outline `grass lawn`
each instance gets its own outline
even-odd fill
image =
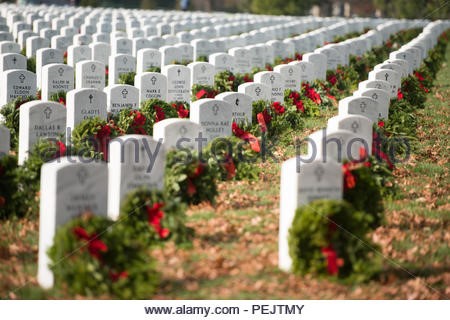
[[[277,269],[278,249],[279,184],[280,162],[292,157],[295,151],[293,143],[281,143],[273,152],[278,161],[271,159],[260,165],[262,170],[259,181],[224,182],[219,185],[220,193],[215,207],[204,204],[190,208],[188,213],[190,226],[196,230],[196,237],[191,248],[177,248],[170,244],[156,251],[162,278],[161,286],[155,296],[147,298],[172,299],[439,299],[448,299],[450,295],[450,190],[449,163],[450,109],[449,105],[450,81],[450,44],[447,48],[447,59],[440,71],[423,110],[418,110],[418,139],[412,143],[413,151],[407,162],[398,165],[395,171],[398,192],[394,199],[385,199],[387,223],[374,232],[373,237],[383,250],[379,253],[385,257],[383,272],[375,279],[365,284],[353,285],[308,276],[304,277],[282,273]],[[38,223],[37,219],[11,219],[0,223],[0,297],[29,299],[44,298],[73,298],[60,291],[45,292],[39,288],[36,281],[38,241]],[[292,137],[304,138],[315,130],[325,126],[327,119],[337,114],[337,107],[313,119],[307,119],[305,129]]]

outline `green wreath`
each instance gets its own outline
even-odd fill
[[[371,241],[369,236],[371,217],[363,212],[355,210],[352,205],[345,201],[339,200],[317,200],[298,208],[289,232],[288,242],[289,246],[289,253],[292,259],[292,271],[299,274],[311,274],[351,279],[351,281],[363,281],[369,279],[379,268],[379,262],[373,252],[376,247]]]
[[[89,214],[85,214],[72,220],[58,229],[54,238],[54,243],[48,252],[51,263],[50,267],[53,272],[55,280],[55,287],[66,289],[72,294],[79,294],[92,297],[97,297],[101,295],[109,295],[116,298],[127,299],[149,299],[155,291],[159,281],[155,259],[151,257],[148,246],[137,238],[123,236],[132,233],[125,224],[115,223],[106,218]]]

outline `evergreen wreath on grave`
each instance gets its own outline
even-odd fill
[[[127,236],[133,233],[125,224],[116,223],[106,218],[86,213],[74,219],[57,229],[54,239],[54,243],[48,252],[51,263],[50,267],[54,275],[56,288],[65,289],[72,294],[79,294],[90,297],[106,296],[123,299],[141,299],[150,298],[157,288],[159,281],[159,276],[156,269],[156,260],[150,255],[150,249],[147,244],[134,236]]]
[[[365,53],[361,57],[357,56],[351,55],[349,60],[349,64],[352,68],[357,74],[358,78],[356,82],[360,82],[366,79],[369,72],[371,71],[378,61],[380,57],[375,54],[375,50],[378,50],[375,48],[370,51]]]
[[[297,105],[291,104],[282,104],[278,102],[274,102],[259,100],[261,101],[254,101],[252,105],[252,123],[253,123],[251,132],[256,135],[265,135],[269,138],[277,137],[290,130],[299,130],[303,128],[302,112],[298,112]]]
[[[256,164],[260,155],[253,150],[249,142],[248,142],[236,137],[221,137],[213,140],[203,151],[203,156],[199,159],[204,159],[213,172],[216,178],[221,181],[234,180],[242,180],[246,179],[251,180],[259,179],[260,168]]]
[[[310,99],[306,98],[301,96],[299,92],[294,90],[286,89],[284,95],[284,99],[285,105],[291,106],[295,106],[297,112],[309,117],[316,117],[320,115],[320,110],[319,106]]]
[[[121,84],[129,85],[134,86],[134,84],[136,73],[134,72],[129,72],[127,73],[123,73],[119,75],[118,83]]]
[[[140,112],[145,116],[147,120],[146,124],[147,132],[151,133],[153,130],[153,124],[165,119],[170,118],[177,118],[178,114],[177,109],[168,103],[162,100],[156,99],[151,99],[146,101],[141,104]]]
[[[363,212],[371,216],[371,221],[369,225],[370,229],[375,229],[383,223],[384,219],[384,207],[383,207],[380,181],[377,180],[376,173],[372,169],[373,159],[369,159],[369,157],[363,147],[361,150],[360,160],[346,161],[342,164],[344,199],[353,205],[356,210]],[[378,168],[373,169],[378,170]]]
[[[352,205],[343,200],[316,200],[297,209],[288,235],[289,253],[292,259],[292,269],[295,274],[310,274],[347,279],[353,283],[368,280],[379,270],[380,262],[378,257],[374,254],[373,250],[376,246],[369,237],[371,230],[372,217],[364,212],[356,210]]]
[[[7,155],[0,158],[0,188],[1,192],[0,195],[0,220],[6,219],[12,216],[16,215],[20,215],[20,206],[16,198],[16,192],[18,185],[16,176],[17,164],[17,156]]]
[[[66,98],[67,92],[63,91],[59,91],[50,95],[49,101],[52,101],[57,102],[65,106],[66,106]]]
[[[37,98],[33,96],[29,96],[24,98],[20,97],[16,98],[0,108],[0,114],[4,117],[3,125],[7,127],[10,131],[10,141],[12,150],[17,150],[18,146],[19,130],[20,108],[21,105],[27,102],[33,101],[37,99]]]
[[[306,83],[302,83],[301,95],[307,97],[322,108],[327,108],[336,107],[338,103],[335,97],[329,93],[329,89],[327,86],[326,82],[319,80],[315,80],[312,84]]]
[[[119,218],[122,224],[128,226],[129,237],[134,238],[138,238],[148,246],[159,245],[171,240],[178,244],[190,244],[192,238],[195,231],[186,225],[187,216],[186,215],[187,206],[183,204],[179,198],[168,195],[161,191],[155,190],[150,190],[143,187],[137,189],[129,194],[123,202]]]
[[[235,85],[235,77],[233,73],[229,71],[224,71],[217,73],[215,76],[214,85],[218,92],[223,93],[221,92],[226,92],[237,91],[237,85]]]
[[[182,150],[174,150],[167,153],[166,160],[165,177],[165,191],[169,198],[180,198],[183,203],[190,204],[198,204],[205,201],[214,204],[218,192],[217,188],[215,171],[208,164],[199,160],[198,155],[194,153],[188,153]]]
[[[424,86],[418,79],[423,79],[422,75],[416,71],[416,75],[407,77],[402,80],[401,91],[402,95],[402,99],[404,99],[410,103],[411,105],[421,109],[425,107],[426,96],[425,94],[430,90]]]
[[[391,102],[389,109],[389,116],[387,120],[379,121],[378,124],[378,132],[380,137],[387,139],[387,141],[394,139],[398,137],[405,137],[409,139],[416,139],[416,134],[417,118],[415,113],[416,107],[403,98],[400,94],[398,99]],[[386,152],[389,150],[385,148],[384,151]]]
[[[218,93],[229,92],[233,91],[236,92],[238,91],[238,86],[244,83],[253,81],[253,74],[235,74],[229,71],[223,71],[215,75],[214,85],[215,89]]]
[[[356,89],[354,85],[356,83],[358,83],[358,79],[359,77],[356,71],[350,66],[346,67],[340,66],[334,71],[328,70],[325,83],[323,83],[328,94],[334,97],[338,100],[342,99],[352,93]]]
[[[194,101],[199,100],[205,98],[213,98],[219,93],[213,86],[194,84],[196,85],[193,85],[191,90],[192,94],[191,97],[191,101]]]
[[[67,148],[61,138],[53,140],[40,139],[31,149],[24,163],[16,169],[17,189],[16,200],[20,205],[17,212],[18,215],[22,216],[28,213],[35,214],[39,213],[39,201],[40,177],[42,165],[47,162],[64,156],[67,154]]]
[[[109,142],[115,138],[124,134],[125,132],[111,120],[108,122],[97,117],[84,120],[77,125],[72,132],[72,145],[73,149],[71,153],[83,157],[107,160],[109,147]]]
[[[118,118],[117,125],[127,134],[132,134],[151,135],[152,131],[153,123],[145,116],[143,112],[129,108],[125,108],[120,111]]]

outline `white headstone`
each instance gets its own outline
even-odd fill
[[[113,84],[115,85],[110,85],[103,90],[107,95],[107,109],[108,113],[117,114],[123,109],[128,108],[135,109],[139,109],[139,89],[133,86],[129,85]]]
[[[162,66],[179,63],[181,62],[181,51],[179,48],[172,46],[162,46],[159,50],[161,53],[161,64]]]
[[[135,80],[135,86],[139,89],[140,95],[139,102],[140,106],[144,101],[152,99],[157,99],[165,101],[167,97],[167,77],[159,73],[153,72],[146,72],[136,75]]]
[[[109,65],[108,84],[117,84],[120,76],[122,74],[133,72],[135,72],[136,68],[136,62],[134,57],[130,55],[121,54],[114,56],[110,56],[109,61]]]
[[[100,215],[106,215],[107,209],[107,201],[108,169],[106,164],[101,162],[94,162],[86,163],[87,160],[76,157],[65,158],[46,163],[42,166],[41,173],[40,206],[39,239],[38,274],[38,282],[40,286],[47,289],[53,287],[54,281],[53,274],[49,267],[50,260],[47,255],[47,252],[52,245],[54,236],[58,227],[66,223],[81,214],[88,211]]]
[[[390,98],[389,94],[385,91],[380,89],[376,89],[372,88],[373,89],[365,89],[354,92],[354,96],[362,96],[369,97],[377,101],[378,103],[378,118],[383,119],[388,119],[389,112]]]
[[[133,44],[132,40],[125,38],[115,38],[117,39],[112,39],[111,44],[111,52],[112,56],[121,54],[132,55],[132,50]]]
[[[20,52],[20,46],[16,43],[12,41],[0,41],[0,54],[11,53],[15,53],[19,54]]]
[[[267,85],[271,90],[271,102],[277,102],[284,103],[284,80],[279,72],[265,71],[255,73],[254,78],[255,83],[261,83]]]
[[[252,124],[252,97],[243,93],[235,92],[223,92],[216,96],[215,99],[224,101],[228,103],[232,106],[232,118],[234,122]]]
[[[226,53],[215,53],[209,56],[209,63],[213,65],[214,65],[216,74],[225,71],[234,72],[234,57]]]
[[[165,160],[165,149],[161,142],[154,140],[152,137],[143,135],[126,135],[116,138],[110,142],[109,155],[109,159],[108,212],[108,216],[114,220],[118,218],[121,204],[127,194],[140,187],[145,187],[149,189],[162,189],[164,182]]]
[[[232,56],[234,57],[234,71],[235,73],[246,74],[251,72],[251,68],[249,51],[247,49],[243,48],[231,48],[228,53]]]
[[[324,80],[326,79],[327,61],[327,56],[323,54],[319,53],[307,53],[303,55],[303,60],[307,62],[311,62],[313,64],[315,72],[315,79]]]
[[[48,101],[52,94],[60,92],[67,92],[74,89],[74,69],[70,66],[63,64],[51,64],[45,65],[42,69],[42,82],[41,99],[44,101]]]
[[[18,69],[25,70],[27,69],[27,61],[26,57],[20,54],[12,53],[6,53],[8,54],[4,54],[0,55],[0,74],[9,70],[14,70]]]
[[[92,56],[92,60],[94,60],[103,63],[106,67],[109,63],[109,58],[111,54],[111,46],[106,43],[99,42],[95,43],[92,43],[88,46],[91,48]]]
[[[339,115],[359,115],[367,117],[374,122],[377,122],[380,112],[377,101],[371,98],[367,97],[363,97],[351,96],[352,97],[347,97],[339,101]]]
[[[36,51],[39,49],[44,48],[49,48],[50,46],[50,42],[48,39],[37,36],[33,36],[26,39],[26,54],[28,58],[30,58],[36,55]]]
[[[284,81],[284,88],[293,90],[298,91],[300,90],[300,67],[299,67],[295,65],[290,65],[286,64],[288,65],[279,65],[274,67],[274,71],[280,73],[282,78]]]
[[[328,162],[331,159],[341,162],[346,159],[351,160],[360,160],[361,153],[360,152],[361,148],[369,149],[367,143],[362,136],[355,134],[351,131],[342,129],[336,129],[324,128],[326,129],[319,130],[310,135],[309,134],[308,155],[310,159],[323,159]]]
[[[107,116],[106,99],[107,101],[106,93],[96,89],[82,88],[84,89],[77,89],[69,91],[66,96],[67,116],[67,128],[69,128],[73,131],[76,126],[83,120],[96,117],[106,120]]]
[[[367,153],[371,154],[372,147],[373,131],[373,122],[368,118],[364,116],[356,115],[347,115],[343,116],[336,116],[328,119],[327,128],[332,131],[339,130],[347,130],[352,132],[359,137],[361,137],[366,143],[368,148]]]
[[[36,96],[36,75],[30,71],[24,70],[9,70],[0,74],[0,82],[1,86],[0,93],[0,107],[15,99],[19,97]]]
[[[18,163],[22,165],[27,158],[29,150],[31,150],[34,144],[40,139],[52,138],[56,139],[65,134],[66,128],[66,108],[61,104],[54,102],[31,101],[24,104],[20,107],[19,138]]]
[[[198,124],[187,119],[170,118],[162,120],[154,124],[153,129],[153,138],[158,141],[161,139],[166,150],[173,149],[180,150],[186,148],[193,150],[198,150],[204,147],[199,137],[202,131],[202,127]]]
[[[163,67],[161,73],[167,77],[168,84],[167,85],[168,90],[167,95],[167,102],[177,101],[181,101],[190,102],[190,91],[191,87],[190,78],[190,73],[191,73],[189,68],[181,65],[168,65]]]
[[[251,97],[253,102],[254,101],[258,101],[262,100],[267,101],[271,101],[272,93],[271,89],[270,87],[266,85],[261,83],[250,82],[248,83],[244,83],[238,86],[238,92],[245,94]]]
[[[214,85],[214,81],[215,69],[213,65],[209,63],[205,62],[193,62],[188,65],[188,66],[191,70],[191,85],[203,85],[212,86]]]
[[[75,69],[76,64],[81,61],[90,60],[92,59],[92,54],[91,49],[89,46],[85,45],[75,46],[77,45],[73,45],[68,47],[67,62],[68,65],[74,67]]]
[[[191,104],[190,113],[190,120],[199,124],[202,128],[208,143],[209,143],[216,138],[221,137],[232,136],[232,106],[228,103],[224,101],[206,98],[207,99],[201,99],[196,101]]]
[[[64,62],[63,53],[61,50],[49,48],[41,48],[43,49],[38,49],[36,52],[36,70],[37,88],[42,88],[42,70],[43,66],[50,64],[56,63],[60,63],[61,64]]]
[[[105,66],[103,63],[96,61],[83,61],[76,64],[76,89],[87,88],[94,88],[102,91],[105,86]]]
[[[329,158],[325,163],[321,160],[309,161],[300,161],[308,156],[303,156],[302,155],[301,158],[292,158],[284,162],[281,169],[280,204],[279,243],[279,260],[278,264],[280,269],[287,272],[291,270],[292,264],[292,260],[289,254],[289,250],[288,241],[289,233],[297,208],[318,199],[342,199],[343,193],[343,178],[341,165]]]
[[[316,78],[314,66],[314,64],[310,62],[304,61],[293,61],[288,64],[289,65],[293,65],[298,67],[299,73],[300,83],[312,83]]]

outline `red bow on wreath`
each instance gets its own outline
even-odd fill
[[[89,235],[85,229],[81,227],[74,227],[73,231],[76,237],[80,240],[84,240],[88,242],[88,251],[90,255],[98,260],[101,260],[101,254],[105,252],[107,252],[108,248],[106,244],[102,241],[100,240],[98,235],[95,233],[91,235]]]
[[[253,135],[251,133],[247,132],[240,128],[236,122],[232,122],[232,131],[235,136],[245,141],[248,141],[250,145],[252,150],[258,153],[260,152],[260,146],[257,138]]]
[[[164,216],[164,212],[160,209],[164,206],[164,203],[154,203],[153,206],[146,206],[146,210],[148,215],[148,223],[153,226],[154,229],[162,239],[166,238],[169,236],[170,232],[167,228],[162,228],[161,224],[161,220],[162,220]]]

